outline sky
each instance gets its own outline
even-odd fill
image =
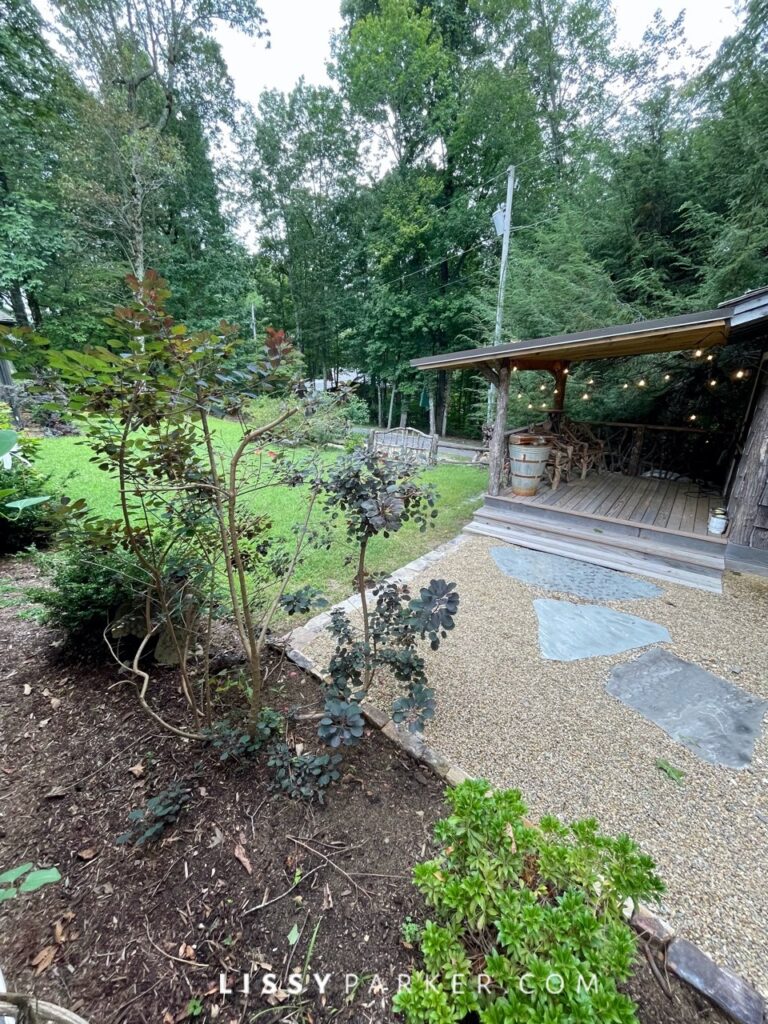
[[[220,28],[217,34],[239,98],[255,105],[262,90],[269,87],[289,92],[301,75],[311,84],[323,84],[328,82],[325,66],[330,54],[329,42],[332,31],[340,26],[339,0],[260,0],[271,34],[271,46],[267,50],[264,40],[252,40],[233,30]],[[696,49],[705,48],[711,51],[737,26],[731,4],[725,0],[689,0],[686,18],[686,33],[690,44]],[[620,43],[637,44],[658,8],[669,21],[686,5],[678,0],[614,0]]]

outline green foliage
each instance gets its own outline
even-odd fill
[[[0,533],[0,554],[13,554],[32,545],[41,546],[48,542],[51,534],[56,527],[55,512],[50,505],[50,497],[40,493],[48,481],[35,470],[33,463],[37,445],[36,441],[5,427],[9,421],[6,411],[0,406],[0,522],[2,526]]]
[[[121,845],[129,844],[139,846],[160,840],[176,822],[193,797],[190,784],[178,781],[173,784],[167,789],[148,799],[145,807],[132,810],[128,816],[130,824],[128,831],[117,838],[116,842]]]
[[[34,892],[46,885],[52,884],[61,880],[61,876],[57,868],[35,869],[32,861],[17,866],[4,872],[0,873],[0,903],[15,898],[21,894],[26,894]]]
[[[340,755],[316,754],[309,752],[299,753],[285,742],[277,742],[271,747],[268,765],[274,770],[276,786],[291,799],[300,799],[309,802],[316,801],[323,804],[325,790],[341,776],[337,767],[342,760]]]
[[[243,760],[255,756],[284,728],[284,722],[282,716],[271,708],[261,708],[253,734],[242,725],[225,720],[220,720],[204,733],[211,744],[218,752],[221,761],[234,760]]]
[[[517,790],[493,790],[485,780],[470,780],[445,793],[451,814],[436,824],[435,837],[441,848],[437,857],[414,868],[414,882],[435,914],[425,925],[420,939],[425,971],[414,972],[409,986],[396,995],[395,1007],[410,1024],[462,1021],[467,1013],[476,1013],[481,1024],[541,1023],[630,1024],[637,1020],[632,1001],[617,991],[617,984],[630,978],[636,950],[636,938],[623,916],[624,901],[655,898],[664,890],[651,862],[626,835],[615,839],[600,834],[594,819],[563,825],[554,817],[544,817],[537,826],[526,819],[526,808]]]
[[[28,590],[29,597],[44,609],[43,621],[67,633],[70,638],[81,640],[92,639],[100,642],[105,629],[110,625],[128,624],[141,615],[151,579],[136,557],[122,548],[100,548],[88,544],[85,537],[75,535],[56,552],[41,559],[41,567],[48,578],[46,586]]]
[[[345,611],[334,608],[328,628],[335,640],[335,649],[329,665],[324,714],[318,730],[320,738],[333,747],[357,743],[364,732],[359,705],[367,694],[377,672],[388,671],[406,691],[393,702],[393,719],[419,731],[434,713],[434,691],[428,686],[424,660],[418,653],[418,644],[427,637],[434,651],[453,627],[459,601],[454,585],[435,579],[413,600],[407,587],[386,581],[373,588],[374,606],[368,609],[366,562],[367,545],[378,535],[388,539],[410,521],[424,531],[436,515],[434,490],[416,480],[417,468],[411,464],[382,458],[363,451],[339,459],[325,481],[324,499],[334,518],[343,517],[348,537],[358,546],[357,587],[363,613],[361,631],[354,630]]]
[[[413,920],[409,915],[401,924],[401,934],[403,942],[406,946],[411,947],[420,941],[423,930],[421,925]]]

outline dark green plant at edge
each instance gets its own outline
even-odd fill
[[[191,800],[191,790],[189,785],[176,781],[169,788],[150,798],[144,808],[136,808],[129,813],[128,817],[131,824],[127,832],[118,837],[117,843],[141,846],[148,842],[159,840],[170,827],[175,824],[185,807]]]
[[[474,1013],[481,1024],[633,1024],[637,1019],[633,1002],[616,988],[631,976],[637,941],[621,910],[628,898],[650,900],[664,891],[652,862],[627,835],[614,839],[600,834],[592,818],[567,825],[547,815],[536,826],[526,819],[527,809],[518,790],[493,790],[485,780],[470,780],[445,794],[452,812],[435,826],[435,837],[441,848],[437,857],[414,868],[414,881],[434,913],[424,926],[420,944],[425,970],[412,973],[409,986],[396,995],[394,1005],[410,1024],[450,1024]]]

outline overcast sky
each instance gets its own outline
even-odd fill
[[[329,55],[329,40],[332,31],[340,26],[339,0],[260,0],[271,34],[271,47],[267,49],[264,42],[251,40],[232,30],[222,29],[217,33],[240,99],[256,104],[260,92],[267,87],[288,92],[302,74],[311,85],[328,82],[325,65]],[[688,40],[693,47],[715,49],[737,24],[728,0],[689,0],[685,27]],[[620,37],[624,44],[638,43],[657,8],[667,19],[672,20],[685,5],[678,0],[614,0]]]

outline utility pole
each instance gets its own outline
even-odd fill
[[[499,345],[502,340],[502,326],[504,297],[510,241],[513,195],[516,184],[516,168],[513,164],[508,167],[506,199],[503,209],[503,222],[500,224],[502,208],[498,207],[493,216],[493,221],[498,234],[502,234],[503,238],[494,336],[493,345]],[[496,396],[495,386],[491,385],[488,392],[487,420],[488,424],[492,423],[494,415]]]

